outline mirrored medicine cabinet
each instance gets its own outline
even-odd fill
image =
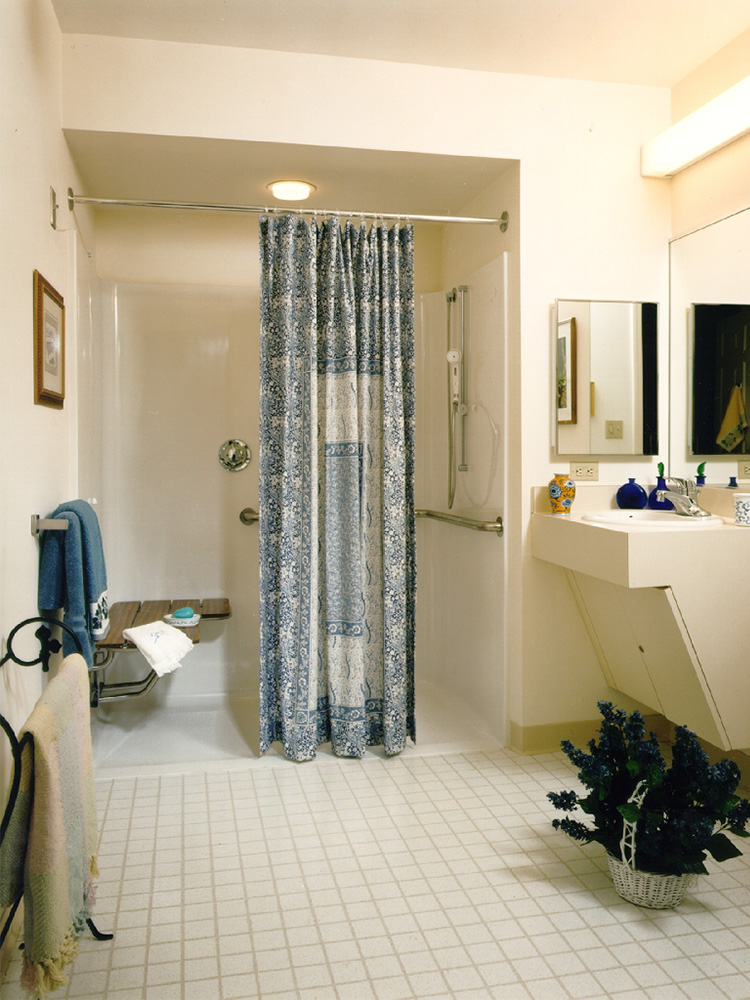
[[[553,319],[553,349],[555,380],[555,397],[553,401],[554,442],[557,455],[654,455],[658,453],[657,303],[650,302],[604,301],[557,299]]]
[[[725,448],[718,443],[737,388],[746,408],[750,385],[750,209],[745,209],[670,242],[670,423],[671,427],[670,466],[676,476],[690,474],[701,459],[709,459],[708,481],[726,481],[724,471],[718,472],[719,455],[729,467],[725,475],[736,474],[736,460],[750,453],[750,428],[725,441]]]

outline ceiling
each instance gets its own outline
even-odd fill
[[[314,53],[481,70],[661,86],[671,86],[750,26],[750,0],[279,0],[51,0],[62,31]],[[319,187],[307,207],[409,214],[457,214],[501,173],[506,165],[502,160],[188,138],[66,131],[66,137],[82,178],[80,194],[97,197],[264,205],[269,201],[264,185],[278,177],[302,176]]]
[[[51,0],[63,32],[110,35],[345,56],[519,74],[551,76],[671,87],[750,26],[749,0]]]
[[[488,187],[505,169],[507,162],[493,158],[453,156],[302,145],[66,130],[66,139],[81,176],[82,189],[75,193],[92,197],[263,206],[274,203],[266,187],[271,180],[284,177],[310,179],[317,188],[304,207],[324,210],[378,212],[412,215],[463,214],[463,207]]]

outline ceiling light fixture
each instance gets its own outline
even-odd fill
[[[646,177],[669,177],[695,163],[750,131],[750,75],[687,116],[641,147],[641,174]]]
[[[278,180],[270,183],[267,187],[275,198],[286,201],[300,201],[305,200],[317,189],[313,184],[299,180]]]

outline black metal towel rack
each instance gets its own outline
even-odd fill
[[[57,619],[41,617],[34,617],[22,621],[12,629],[8,637],[6,654],[0,661],[0,669],[9,660],[23,666],[33,666],[41,662],[43,672],[48,672],[51,655],[58,653],[62,647],[61,642],[53,637],[50,626],[60,627],[73,638],[79,653],[82,651],[79,639],[70,627]],[[19,739],[7,719],[0,713],[0,725],[10,742],[13,761],[13,771],[9,797],[0,825],[0,844],[4,840],[18,796],[21,774],[21,757],[24,746],[33,740],[32,734],[27,732]],[[35,634],[40,644],[40,655],[34,660],[23,660],[14,652],[12,644],[18,632],[25,627],[35,623],[41,623]],[[9,915],[4,926],[0,932],[0,947],[5,941],[21,901],[22,895],[11,906]],[[115,935],[100,932],[91,919],[87,919],[87,926],[96,940],[111,940]]]

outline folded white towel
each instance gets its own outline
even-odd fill
[[[173,671],[181,665],[181,660],[193,647],[193,642],[181,631],[166,623],[158,621],[123,630],[123,635],[136,646],[146,659],[153,670],[160,676]]]

